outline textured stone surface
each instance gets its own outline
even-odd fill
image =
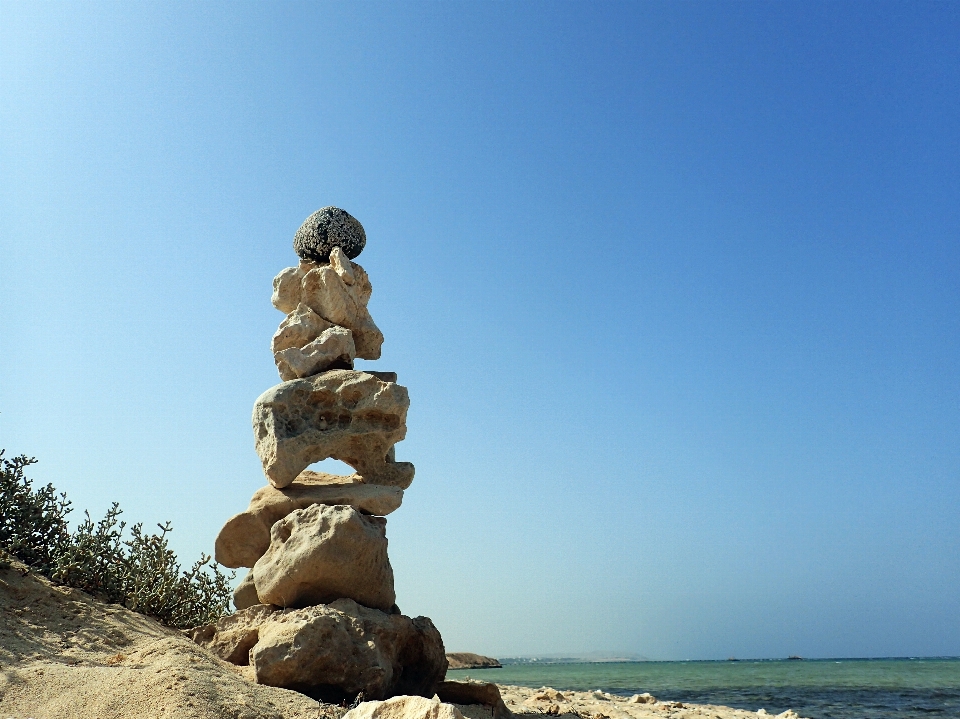
[[[218,534],[215,545],[215,558],[220,564],[230,567],[251,567],[266,551],[270,543],[270,529],[274,523],[287,516],[290,512],[316,504],[329,505],[349,505],[366,514],[384,516],[396,510],[402,502],[403,490],[397,487],[361,483],[356,475],[346,477],[307,470],[301,473],[293,483],[280,490],[270,485],[258,489],[254,494],[246,511],[231,517]]]
[[[345,284],[349,286],[355,284],[356,278],[352,264],[347,256],[340,247],[334,247],[330,254],[329,261],[331,266]]]
[[[295,252],[303,259],[316,262],[327,262],[331,252],[335,247],[340,247],[349,259],[357,257],[363,250],[366,240],[365,232],[360,222],[344,210],[334,207],[324,207],[310,215],[302,224],[295,234],[293,244]]]
[[[290,348],[302,348],[320,336],[324,331],[334,327],[334,324],[322,318],[306,305],[299,303],[281,323],[271,342],[271,349],[274,354]]]
[[[331,602],[341,598],[350,598],[365,606],[389,612],[395,603],[394,578],[387,552],[386,522],[384,518],[362,514],[352,507],[344,505],[312,505],[304,509],[295,510],[271,526],[269,548],[253,567],[255,589],[261,601],[284,607],[300,607]]]
[[[361,266],[346,259],[342,252],[335,251],[329,265],[303,261],[298,267],[284,269],[274,278],[273,305],[288,314],[274,338],[273,353],[292,347],[303,347],[331,325],[337,325],[350,330],[353,335],[357,356],[369,360],[380,359],[383,336],[366,308],[373,290],[368,275]]]
[[[268,605],[255,605],[221,619],[215,624],[206,625],[190,630],[185,633],[197,643],[226,661],[238,665],[247,665],[249,661],[249,651],[258,641],[259,627],[265,618],[272,617],[278,609]]]
[[[350,329],[353,333],[358,357],[372,360],[379,359],[384,338],[368,311],[367,304],[372,293],[372,286],[366,273],[360,265],[350,263],[353,270],[354,282],[348,285],[332,265],[321,265],[304,274],[301,284],[301,302],[310,307],[315,313],[334,324]]]
[[[262,603],[259,599],[253,579],[253,573],[251,569],[233,592],[233,600],[234,606],[238,611]]]
[[[430,620],[424,617],[411,619],[402,615],[391,615],[361,606],[350,600],[339,600],[331,604],[282,613],[260,630],[260,640],[250,654],[258,683],[296,689],[330,700],[355,696],[362,691],[367,698],[380,699],[399,694],[432,695],[435,687],[443,678],[446,668],[442,639]]]
[[[362,691],[367,698],[380,699],[399,694],[432,696],[436,687],[443,679],[447,667],[441,637],[429,618],[388,614],[362,606],[349,599],[342,599],[327,605],[285,610],[261,605],[238,612],[211,625],[192,630],[197,641],[223,658],[230,657],[244,664],[248,655],[258,683],[297,690],[328,701],[352,699]]]
[[[286,382],[268,390],[256,400],[252,418],[257,450],[267,477],[274,487],[287,487],[309,465],[330,457],[340,460],[353,467],[366,483],[408,487],[414,477],[414,467],[410,463],[393,461],[391,448],[407,434],[405,422],[409,401],[406,388],[392,382],[386,382],[371,374],[352,370],[332,370],[312,377]]]
[[[301,263],[299,267],[293,267],[282,270],[273,280],[273,293],[271,299],[272,304],[279,310],[288,314],[296,309],[300,301],[302,278],[305,272],[316,267],[314,263]]]
[[[291,347],[275,353],[275,362],[281,377],[284,381],[311,376],[331,368],[352,369],[356,351],[351,331],[340,326],[332,326],[321,333],[318,337],[301,348]]]
[[[458,707],[442,702],[437,698],[429,699],[419,696],[396,696],[384,701],[375,701],[363,702],[345,714],[343,719],[464,719]]]

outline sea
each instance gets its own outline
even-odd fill
[[[895,658],[887,659],[745,660],[660,662],[656,661],[568,663],[530,661],[506,665],[499,669],[477,669],[448,671],[448,679],[470,678],[502,684],[586,691],[600,690],[622,696],[648,692],[660,700],[724,705],[756,712],[761,708],[774,715],[790,709],[809,719],[960,719],[960,658]]]

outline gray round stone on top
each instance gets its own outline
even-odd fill
[[[340,247],[349,259],[354,259],[362,252],[366,241],[365,231],[359,221],[344,210],[334,207],[324,207],[310,215],[303,223],[294,236],[293,247],[298,256],[302,259],[320,263],[328,262],[332,250],[336,247]]]

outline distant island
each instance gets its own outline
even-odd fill
[[[581,655],[563,655],[557,654],[521,657],[513,657],[501,658],[500,662],[504,665],[527,664],[535,663],[540,664],[596,663],[622,663],[651,661],[646,656],[627,654],[618,654],[606,652],[591,652]]]
[[[498,668],[503,667],[497,659],[480,655],[474,653],[460,652],[458,653],[447,653],[448,669],[454,670],[461,669]]]

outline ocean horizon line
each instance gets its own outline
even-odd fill
[[[672,663],[683,662],[687,663],[766,662],[805,661],[828,662],[873,661],[933,661],[960,660],[960,655],[934,655],[928,656],[916,655],[865,657],[850,656],[846,657],[810,657],[795,655],[784,657],[730,657],[723,659],[654,659],[643,657],[635,657],[613,656],[609,658],[571,655],[562,656],[554,655],[529,655],[525,656],[515,656],[495,657],[501,664],[509,665],[535,663],[540,664],[604,664],[627,663]]]

